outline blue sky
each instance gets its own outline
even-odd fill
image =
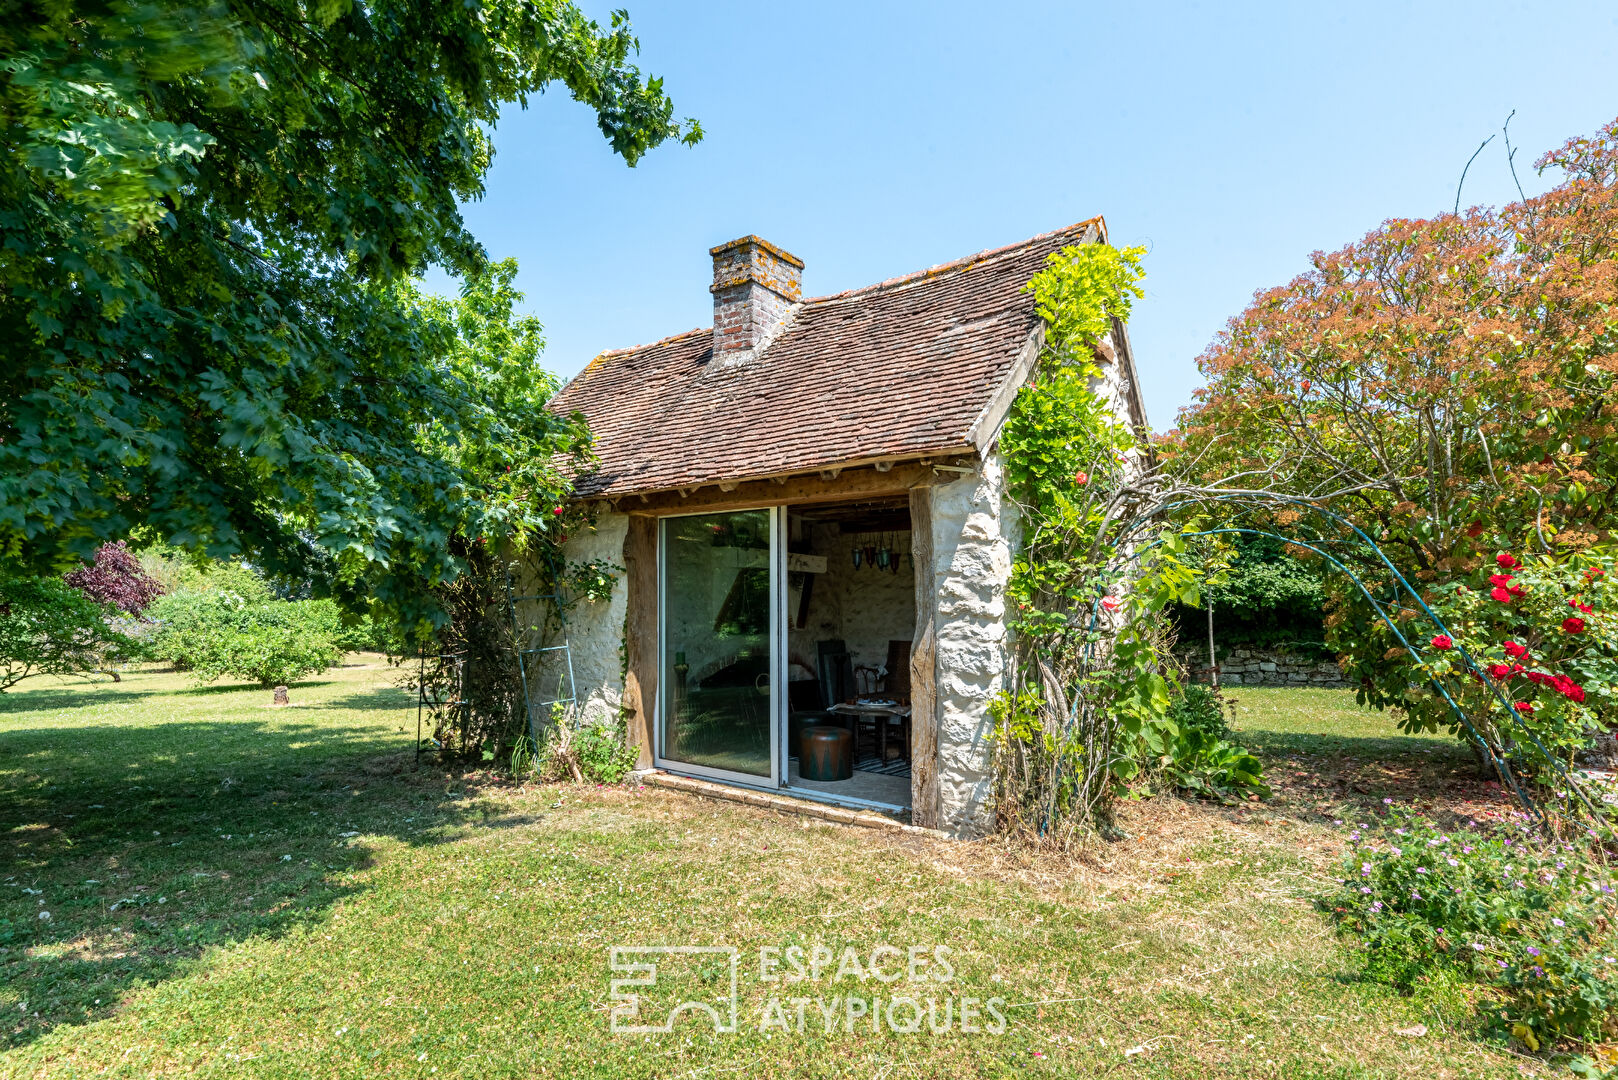
[[[778,3],[625,1],[642,41],[641,68],[664,77],[678,114],[699,117],[709,135],[696,149],[667,145],[630,170],[609,152],[586,109],[557,93],[501,117],[486,197],[466,207],[469,224],[495,257],[517,256],[528,307],[547,325],[547,366],[570,376],[599,351],[653,340],[711,322],[709,246],[754,232],[804,258],[806,296],[856,287],[1103,214],[1114,243],[1146,245],[1149,280],[1130,327],[1152,423],[1166,429],[1199,381],[1193,360],[1254,292],[1303,271],[1309,251],[1342,247],[1388,217],[1426,215],[1451,206],[1465,161],[1515,108],[1511,131],[1525,188],[1542,187],[1530,164],[1543,151],[1618,115],[1618,8],[1609,3],[1282,4]],[[1514,193],[1499,137],[1471,168],[1462,202],[1503,202]],[[604,22],[612,5],[583,5]]]

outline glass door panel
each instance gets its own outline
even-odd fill
[[[765,509],[662,519],[662,711],[659,756],[673,764],[754,781],[774,779],[776,632],[774,512]]]

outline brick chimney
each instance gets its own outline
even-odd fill
[[[756,236],[749,235],[711,249],[715,277],[711,289],[714,299],[713,356],[716,367],[745,363],[764,349],[787,325],[801,296],[802,260]]]

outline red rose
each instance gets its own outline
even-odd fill
[[[1526,716],[1531,716],[1535,712],[1534,708],[1530,703],[1524,702],[1516,702],[1513,707],[1520,713]]]
[[[1311,389],[1312,385],[1311,380],[1305,379],[1301,383],[1301,388],[1302,392],[1306,393]]]
[[[1506,653],[1514,658],[1519,659],[1523,658],[1528,652],[1528,648],[1513,641],[1508,640],[1503,643],[1503,648]]]
[[[1101,603],[1104,608],[1109,611],[1115,611],[1119,604],[1119,599],[1109,596],[1102,599]]]
[[[564,507],[558,506],[553,509],[553,516],[561,516],[564,512]]]
[[[1454,644],[1452,638],[1446,634],[1435,635],[1431,640],[1431,644],[1436,648],[1440,650],[1448,650],[1452,649]]]
[[[1079,486],[1083,486],[1087,485],[1089,479],[1087,473],[1080,471],[1075,474],[1074,479],[1075,484]]]
[[[1578,634],[1583,632],[1586,624],[1583,619],[1576,617],[1569,617],[1562,622],[1562,628],[1567,632],[1571,634]]]
[[[1569,602],[1571,607],[1585,614],[1590,614],[1593,610],[1592,606],[1587,604],[1582,603],[1575,599]]]
[[[1585,692],[1583,688],[1570,682],[1568,686],[1563,692],[1566,697],[1577,703],[1583,703],[1585,700]]]
[[[1511,600],[1511,594],[1504,588],[1497,586],[1492,589],[1490,594],[1493,599],[1499,602],[1509,604]]]
[[[1490,576],[1489,581],[1491,585],[1499,587],[1504,587],[1509,585],[1512,579],[1512,575],[1497,573]]]
[[[1505,569],[1512,569],[1519,565],[1517,560],[1511,555],[1507,553],[1502,553],[1496,556],[1496,561],[1499,566]]]
[[[1512,671],[1508,665],[1501,663],[1489,665],[1488,672],[1491,677],[1497,680],[1508,678]]]
[[[1508,593],[1514,598],[1522,597],[1524,590],[1521,586],[1513,585],[1508,588]]]

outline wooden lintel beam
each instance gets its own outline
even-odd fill
[[[687,491],[682,495],[671,493],[655,493],[643,498],[643,505],[628,508],[632,514],[656,515],[709,510],[718,511],[768,505],[823,503],[884,496],[905,495],[913,488],[941,482],[931,465],[907,463],[893,466],[885,472],[869,467],[845,469],[833,480],[814,475],[737,483],[731,491],[713,487]]]

